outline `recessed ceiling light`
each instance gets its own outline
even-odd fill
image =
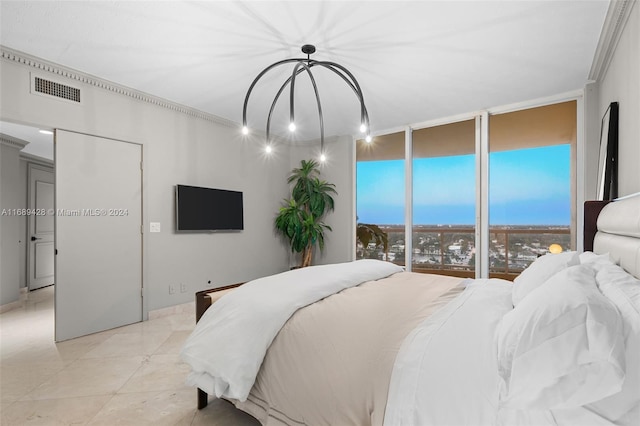
[[[40,128],[39,133],[47,135],[53,135],[53,131],[44,129],[41,129]]]

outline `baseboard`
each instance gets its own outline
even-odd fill
[[[187,303],[181,304],[163,308],[151,311],[149,311],[148,315],[148,319],[150,320],[177,314],[189,313],[194,314],[195,319],[195,302],[189,302]]]
[[[19,299],[16,301],[2,305],[0,305],[0,314],[14,309],[23,307],[25,302],[27,301],[29,291],[27,287],[21,287],[20,290]]]
[[[22,300],[18,300],[13,302],[2,305],[0,305],[0,314],[7,312],[14,309],[19,308],[23,306],[23,302]]]

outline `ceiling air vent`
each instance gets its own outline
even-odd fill
[[[80,89],[36,76],[32,76],[32,93],[43,95],[56,97],[56,98],[81,104]]]

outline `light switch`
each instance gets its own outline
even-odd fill
[[[150,232],[155,233],[153,232],[157,233],[161,232],[161,223],[159,222],[150,222]]]

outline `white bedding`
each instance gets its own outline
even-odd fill
[[[395,347],[393,361],[382,380],[377,370],[368,374],[388,383],[388,394],[371,407],[371,424],[391,426],[410,425],[640,425],[640,366],[636,355],[640,334],[638,282],[608,260],[592,255],[580,257],[580,265],[565,265],[550,278],[543,273],[528,278],[537,282],[514,309],[512,302],[514,284],[500,279],[467,280],[465,291],[415,321]],[[294,344],[281,344],[290,340],[310,343],[323,341],[316,334],[337,334],[318,313],[333,312],[329,305],[353,307],[365,299],[354,296],[374,287],[358,284],[391,276],[391,282],[403,269],[390,263],[364,260],[349,263],[311,267],[288,272],[247,283],[222,298],[209,308],[183,347],[180,357],[193,368],[187,382],[217,396],[231,399],[242,409],[255,384],[257,394],[267,399],[261,401],[267,420],[259,419],[265,425],[272,421],[271,413],[286,405],[278,424],[336,424],[334,416],[323,416],[322,412],[339,412],[321,393],[307,402],[318,415],[314,418],[299,400],[292,409],[287,402],[287,391],[296,387],[287,382],[291,363],[274,367]],[[410,311],[405,304],[384,304],[377,310],[392,318],[400,311]],[[284,335],[279,331],[297,310],[336,293],[341,293],[300,311],[287,325],[300,318]],[[517,389],[530,390],[536,398],[520,398],[519,404],[511,404]],[[305,382],[306,373],[317,364],[304,364],[295,377]],[[315,377],[303,398],[318,392],[318,381]],[[399,292],[385,280],[374,282],[406,297],[411,292]],[[331,362],[346,377],[351,365]],[[357,310],[348,311],[347,317],[330,316],[338,326]],[[368,353],[378,357],[376,350],[358,356],[366,366]],[[308,334],[307,341],[295,336],[297,329]],[[434,288],[427,277],[418,285]],[[526,368],[522,368],[522,354],[529,356]],[[299,408],[300,412],[290,418],[284,414]],[[342,353],[328,343],[327,351]],[[572,340],[566,340],[565,329],[571,331]],[[322,360],[325,347],[316,347]],[[617,368],[590,368],[610,364]],[[362,311],[364,325],[370,316]],[[618,269],[605,273],[607,265]],[[269,394],[275,385],[277,397]],[[342,381],[332,379],[329,387]],[[367,424],[364,420],[347,424]],[[545,257],[535,262],[548,262]],[[332,418],[331,422],[316,420]]]
[[[566,426],[579,425],[640,425],[640,385],[638,381],[638,309],[637,304],[639,291],[638,282],[617,267],[619,274],[599,280],[600,290],[596,287],[593,266],[576,264],[558,273],[532,292],[514,309],[511,303],[512,284],[499,280],[473,280],[462,294],[425,321],[407,336],[395,360],[385,414],[385,426],[434,425]],[[619,311],[627,310],[626,362]],[[509,386],[516,387],[505,394],[505,365],[508,369]],[[537,398],[522,398],[523,393],[529,392]],[[613,297],[614,285],[623,288]],[[521,398],[519,404],[513,403],[514,395]],[[599,276],[605,272],[601,263]],[[526,354],[528,365],[522,366]]]
[[[404,270],[395,264],[374,260],[360,260],[352,262],[303,268],[251,281],[220,299],[207,310],[184,345],[180,354],[182,360],[191,366],[192,370],[186,382],[216,396],[245,401],[254,383],[265,354],[271,343],[284,324],[296,310],[333,294],[367,281],[383,278]]]
[[[498,406],[498,379],[496,357],[493,342],[494,333],[501,318],[511,310],[512,284],[508,281],[479,279],[471,282],[462,294],[434,315],[428,318],[406,338],[397,356],[392,374],[385,416],[385,426],[420,425],[495,425]]]

